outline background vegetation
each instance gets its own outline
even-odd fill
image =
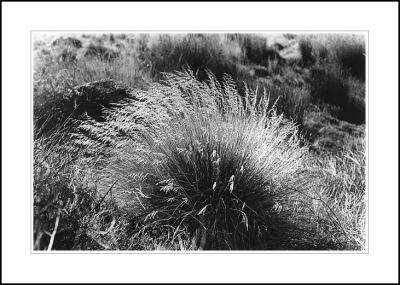
[[[358,35],[307,35],[295,34],[273,35],[227,34],[107,34],[87,35],[38,36],[34,42],[34,247],[38,250],[227,250],[326,249],[361,250],[365,245],[365,39]]]

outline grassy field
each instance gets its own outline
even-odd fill
[[[34,139],[34,249],[39,250],[363,250],[365,246],[366,201],[365,188],[365,40],[360,35],[250,34],[66,34],[36,36],[33,49]]]

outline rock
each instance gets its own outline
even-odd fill
[[[86,112],[89,116],[98,121],[103,121],[104,108],[110,108],[112,103],[116,103],[124,99],[133,98],[132,88],[128,87],[121,83],[110,79],[101,80],[74,87],[67,95],[66,98],[68,103],[74,110],[75,115],[79,115]]]

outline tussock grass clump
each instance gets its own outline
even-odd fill
[[[90,44],[90,45],[86,47],[85,56],[88,57],[97,57],[103,60],[109,61],[117,58],[121,55],[116,51],[106,47],[100,44]]]
[[[336,65],[344,70],[354,77],[361,81],[365,81],[366,63],[366,58],[365,39],[363,36],[355,34],[329,35],[319,34],[321,35],[301,35],[299,41],[299,45],[303,59],[303,63],[328,63]]]
[[[78,39],[73,37],[62,37],[58,38],[52,42],[52,46],[68,46],[79,49],[80,48],[82,47],[82,43],[81,40]]]
[[[275,81],[261,82],[263,87],[269,95],[271,101],[275,102],[275,106],[278,113],[283,114],[287,118],[292,120],[297,123],[302,123],[303,117],[305,112],[311,101],[310,93],[308,89],[305,85],[289,82],[284,82],[276,80]]]
[[[267,40],[265,37],[254,35],[247,35],[239,34],[235,37],[241,47],[243,55],[242,57],[245,62],[259,64],[264,66],[268,65],[270,61],[279,61],[281,64],[284,60],[280,56],[278,52],[274,48],[267,46]]]
[[[297,188],[295,178],[302,171],[303,159],[306,153],[299,145],[296,126],[268,108],[268,95],[257,97],[249,89],[244,99],[239,95],[234,83],[228,76],[222,85],[210,74],[208,84],[197,81],[191,72],[174,74],[167,74],[164,85],[157,84],[134,95],[140,100],[130,101],[112,112],[107,122],[102,124],[84,123],[81,128],[112,142],[109,164],[101,172],[106,189],[115,183],[114,197],[119,197],[121,203],[139,211],[149,223],[169,228],[173,236],[183,230],[199,236],[198,241],[200,248],[247,248],[272,228],[276,203],[286,197],[289,185]],[[95,142],[90,148],[99,147]]]
[[[332,51],[331,52],[332,61],[336,61],[342,68],[349,72],[350,75],[362,81],[365,81],[366,67],[366,61],[365,38],[358,35],[349,35],[347,36],[335,37],[330,39],[329,46]]]
[[[171,72],[177,70],[182,70],[188,67],[197,73],[197,77],[201,80],[207,79],[206,70],[210,70],[218,79],[222,79],[224,73],[228,74],[235,79],[237,75],[236,65],[231,59],[231,55],[227,52],[227,46],[223,43],[218,35],[189,34],[187,35],[161,35],[156,42],[151,45],[150,50],[150,60],[152,63],[152,77],[160,78],[161,72]]]
[[[57,57],[58,61],[61,62],[75,62],[77,59],[77,53],[72,50],[68,48],[64,48],[59,54]]]

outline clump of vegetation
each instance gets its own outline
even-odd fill
[[[343,79],[344,76],[341,74],[342,70],[335,68],[328,68],[326,66],[322,67],[316,67],[311,70],[310,89],[310,94],[315,103],[326,103],[339,106],[345,106],[348,100],[349,94],[349,88],[346,83]]]
[[[82,48],[82,42],[78,39],[73,37],[69,37],[63,38],[65,37],[62,37],[58,38],[52,42],[52,46],[68,46],[79,49],[80,48]]]
[[[85,56],[86,57],[97,57],[103,60],[109,61],[115,59],[119,57],[119,52],[115,51],[100,44],[90,44],[90,45],[86,47]]]
[[[365,53],[366,55],[365,47],[365,43],[363,39],[359,37],[354,36],[350,37],[338,39],[335,40],[335,46],[332,52],[334,60],[338,62],[342,68],[348,71],[351,75],[360,80],[365,81],[366,65],[366,60]]]
[[[267,82],[262,85],[262,89],[269,94],[271,103],[272,104],[273,102],[278,113],[282,114],[289,119],[297,123],[302,123],[304,115],[307,109],[311,102],[311,98],[310,96],[309,89],[304,85],[291,82],[289,83],[276,80],[277,81]]]
[[[325,35],[302,35],[299,40],[299,44],[304,63],[312,64],[315,63],[328,63],[333,64],[349,73],[352,76],[360,80],[365,81],[366,64],[365,51],[365,40],[363,36],[355,35],[351,34],[347,35]]]
[[[254,243],[272,224],[275,203],[286,195],[289,180],[295,185],[294,177],[300,173],[305,150],[300,147],[295,126],[268,109],[268,99],[266,95],[259,98],[249,91],[243,102],[233,82],[228,78],[221,87],[215,78],[211,76],[208,84],[198,82],[191,73],[179,73],[175,75],[167,75],[167,86],[157,85],[137,96],[144,101],[135,101],[114,111],[109,122],[103,125],[83,125],[83,129],[104,135],[106,127],[109,133],[108,137],[115,138],[119,149],[113,153],[110,165],[104,170],[108,175],[102,173],[115,181],[118,192],[131,191],[131,198],[142,205],[147,219],[163,227],[171,227],[172,232],[178,232],[183,229],[193,234],[197,231],[202,233],[199,243],[201,247],[216,248],[223,246],[230,248],[239,248]],[[121,133],[127,135],[118,138]]]
[[[72,51],[71,49],[65,48],[58,54],[57,58],[59,62],[75,62],[77,60],[77,56],[76,52]]]
[[[110,102],[114,103],[122,99],[129,97],[129,87],[142,87],[146,85],[149,77],[140,70],[139,61],[133,57],[123,58],[119,58],[112,61],[106,61],[96,57],[80,59],[73,51],[71,56],[68,50],[67,52],[60,55],[55,51],[44,54],[41,53],[36,56],[34,68],[34,120],[36,125],[45,133],[52,129],[56,128],[60,125],[69,117],[79,115],[88,110],[84,105],[89,104],[97,109],[95,117],[99,117],[102,108],[109,107]],[[82,86],[88,83],[98,86],[91,89],[89,96]],[[95,99],[95,102],[84,102],[86,101]]]
[[[51,101],[35,109],[36,115],[35,119],[36,124],[41,130],[40,134],[46,133],[53,128],[57,128],[60,124],[60,122],[64,122],[68,118],[81,118],[84,114],[98,121],[104,120],[103,119],[104,108],[109,108],[112,104],[127,98],[132,98],[131,89],[119,82],[111,80],[99,80],[101,81],[90,82],[86,84],[73,87],[69,90],[64,92],[58,99],[57,106],[54,106]]]
[[[313,67],[311,71],[309,88],[311,97],[314,103],[319,104],[327,104],[339,107],[339,111],[336,115],[341,119],[354,123],[361,124],[365,122],[365,88],[354,80],[348,77],[347,73],[336,66],[325,64],[327,65]]]
[[[267,41],[266,38],[255,35],[246,35],[238,34],[236,38],[240,45],[242,50],[243,55],[242,57],[245,61],[266,66],[271,61],[278,61],[281,65],[284,61],[284,60],[275,49],[271,48],[267,45]]]
[[[220,39],[215,35],[190,34],[178,36],[162,35],[150,48],[150,53],[152,65],[152,76],[160,77],[160,72],[169,72],[177,70],[181,70],[188,67],[196,73],[197,77],[201,80],[205,80],[207,77],[206,71],[209,70],[220,80],[225,73],[236,78],[237,72],[235,63],[230,60],[229,55],[225,53],[225,46],[221,44]]]
[[[301,62],[303,66],[307,67],[315,63],[315,57],[313,53],[313,46],[310,40],[306,38],[302,38],[299,42],[299,46],[301,55]]]

